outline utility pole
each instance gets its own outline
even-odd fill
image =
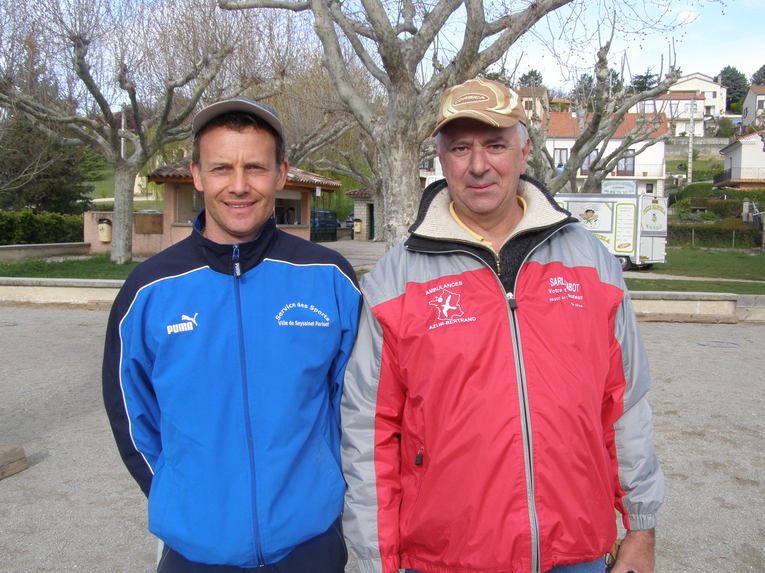
[[[694,135],[695,127],[694,122],[696,103],[694,98],[691,104],[690,128],[688,149],[687,168],[687,180],[686,184],[689,185],[692,183],[693,169],[693,155]]]

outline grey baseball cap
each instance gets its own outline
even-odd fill
[[[214,118],[226,113],[233,112],[243,112],[258,117],[266,122],[276,131],[283,141],[284,135],[282,124],[275,109],[268,105],[248,98],[238,97],[214,103],[204,108],[197,113],[192,122],[192,131],[195,136],[202,128]]]

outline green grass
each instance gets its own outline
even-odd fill
[[[728,292],[740,294],[765,294],[765,253],[751,254],[746,251],[720,250],[693,248],[671,248],[668,252],[668,263],[654,265],[649,272],[659,274],[764,281],[760,283],[717,281],[670,280],[658,278],[631,278],[626,281],[630,290],[646,290],[692,292]],[[50,262],[33,260],[12,264],[0,264],[0,276],[10,277],[106,279],[125,279],[136,263],[121,265],[113,264],[107,255]]]
[[[124,280],[137,263],[129,263],[121,266],[111,262],[108,255],[102,255],[87,258],[52,261],[30,260],[18,263],[8,264],[0,264],[0,276],[9,277],[52,278],[97,279],[113,279]]]
[[[94,198],[105,198],[114,196],[114,171],[109,167],[100,170],[100,178],[96,180],[87,182],[89,184],[94,186],[94,190],[89,197]]]
[[[635,279],[627,278],[626,281],[627,286],[630,291],[661,291],[684,292],[704,292],[765,295],[765,282],[761,283],[732,282],[728,281],[697,281],[685,280],[649,279]]]
[[[668,248],[667,253],[667,262],[662,264],[656,264],[649,271],[653,273],[682,276],[753,280],[765,281],[765,254],[760,251],[713,249],[684,247],[680,248]]]

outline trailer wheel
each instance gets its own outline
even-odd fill
[[[619,260],[622,270],[625,271],[630,270],[633,266],[629,257],[623,256],[621,256],[616,258],[620,259]]]

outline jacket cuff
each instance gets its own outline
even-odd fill
[[[655,529],[657,521],[655,513],[651,513],[647,514],[629,514],[628,518],[629,522],[629,530],[644,530]]]

